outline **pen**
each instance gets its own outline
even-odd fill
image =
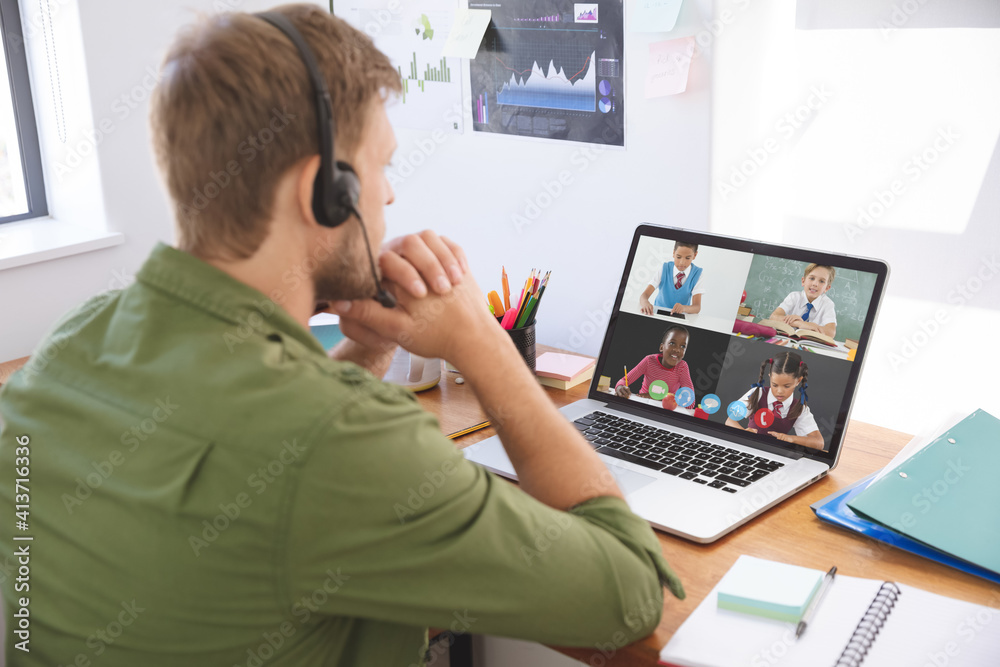
[[[828,590],[836,574],[837,567],[833,566],[825,576],[821,587],[805,611],[802,618],[798,624],[795,635],[797,639],[803,633],[819,605],[822,599]]]
[[[627,387],[629,383],[627,372],[627,365],[625,365],[624,368],[626,385]]]

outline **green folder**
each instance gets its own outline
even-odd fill
[[[946,553],[1000,574],[1000,439],[1000,420],[983,410],[977,410],[874,483],[847,504],[850,508],[870,519]]]

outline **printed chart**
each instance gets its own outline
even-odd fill
[[[425,0],[387,3],[383,0],[337,0],[333,4],[334,13],[371,37],[377,47],[389,56],[402,79],[402,93],[398,101],[387,106],[390,120],[395,127],[461,132],[463,128],[461,90],[461,61],[456,58],[446,58],[441,55],[454,18],[455,2],[446,0]]]
[[[473,121],[476,131],[619,146],[624,146],[625,130],[623,63],[623,6],[621,1],[592,3],[554,2],[533,2],[519,0],[502,4],[469,2],[469,9],[486,8],[492,9],[492,20],[475,59],[469,63]]]

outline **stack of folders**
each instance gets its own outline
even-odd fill
[[[812,505],[814,512],[821,519],[880,541],[1000,584],[1000,486],[995,478],[1000,466],[1000,420],[981,409],[961,419],[935,437],[914,440],[884,469]]]
[[[957,600],[896,583],[839,575],[833,579],[804,632],[796,638],[796,623],[725,608],[719,593],[731,585],[732,574],[745,570],[749,561],[769,563],[773,566],[767,581],[777,589],[784,585],[779,571],[786,567],[790,576],[796,576],[801,568],[756,559],[743,555],[682,625],[660,653],[660,664],[675,667],[751,667],[762,664],[771,667],[827,666],[846,667],[919,667],[923,665],[946,665],[950,667],[996,667],[1000,649],[1000,610]],[[824,573],[814,569],[812,581],[819,581]]]
[[[541,384],[559,389],[565,390],[591,379],[595,371],[596,359],[569,354],[546,352],[536,359],[536,374]]]

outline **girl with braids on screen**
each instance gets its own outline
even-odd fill
[[[749,425],[745,430],[757,433],[752,417],[760,408],[766,408],[774,412],[774,421],[767,433],[782,441],[817,449],[823,449],[825,445],[823,437],[807,404],[808,367],[799,354],[792,352],[786,352],[762,362],[758,380],[740,400],[747,405]],[[727,417],[726,424],[738,428],[745,428],[738,422]],[[765,370],[768,379],[765,387]]]

